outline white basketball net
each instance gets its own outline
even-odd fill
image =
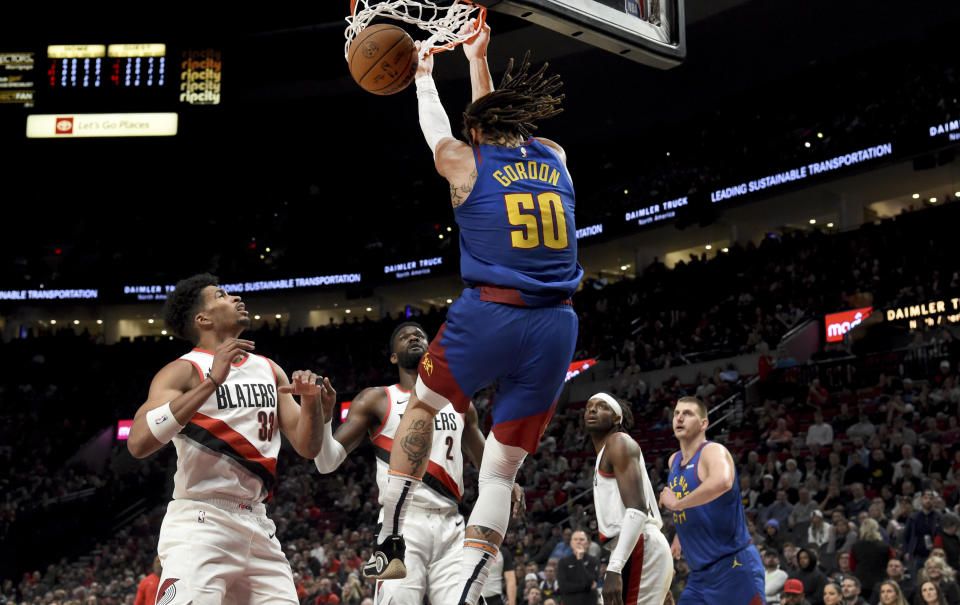
[[[397,20],[416,25],[431,35],[421,43],[421,57],[438,52],[451,49],[473,37],[483,24],[486,12],[484,7],[475,5],[466,0],[457,0],[444,7],[431,0],[355,0],[353,15],[346,17],[348,25],[345,31],[345,59],[355,37],[377,17],[382,17]],[[476,19],[476,27],[462,33],[461,29],[471,19]]]

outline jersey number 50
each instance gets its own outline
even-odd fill
[[[551,249],[564,249],[568,247],[568,236],[563,204],[560,195],[554,192],[544,192],[536,195],[536,206],[533,194],[527,193],[505,194],[505,200],[509,223],[523,228],[511,230],[511,243],[513,248],[528,249],[535,248],[541,245],[541,231],[543,235],[542,244]]]

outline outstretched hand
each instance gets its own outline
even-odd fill
[[[464,52],[468,60],[481,59],[485,59],[490,39],[490,26],[484,22],[475,36],[462,44]],[[476,19],[471,19],[462,26],[458,34],[466,34],[476,29]]]
[[[316,401],[319,396],[325,420],[332,415],[333,406],[336,401],[336,392],[328,378],[323,378],[308,370],[298,370],[291,375],[291,384],[279,387],[278,391],[281,393],[297,395],[301,398],[301,404],[305,401]]]

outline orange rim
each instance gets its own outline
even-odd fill
[[[461,44],[473,41],[479,34],[481,29],[485,23],[487,9],[483,6],[478,6],[469,0],[455,0],[458,2],[479,7],[479,14],[477,21],[476,30],[472,36],[462,42],[451,42],[444,45],[432,48],[428,53],[430,55],[454,49],[457,46]],[[356,2],[356,0],[351,1]]]

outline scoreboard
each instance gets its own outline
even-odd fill
[[[0,111],[8,119],[13,112],[24,118],[27,138],[52,138],[138,136],[169,136],[177,133],[177,119],[180,112],[191,107],[220,105],[222,101],[222,51],[218,48],[199,46],[174,45],[160,41],[128,43],[101,42],[52,44],[36,48],[0,48]]]

